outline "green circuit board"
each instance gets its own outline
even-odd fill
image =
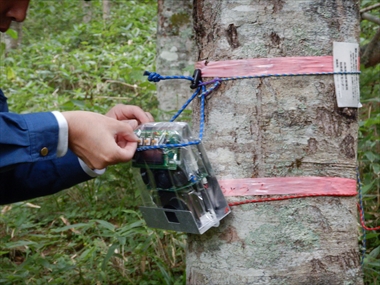
[[[160,149],[153,149],[136,152],[136,153],[132,161],[134,167],[146,168],[155,169],[161,169],[176,170],[180,163],[180,148],[162,148]],[[177,131],[173,130],[153,130],[146,129],[142,130],[138,130],[136,134],[139,138],[138,147],[149,146],[163,145],[172,144],[176,144],[181,143],[181,136]]]

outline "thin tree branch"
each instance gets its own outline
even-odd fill
[[[364,8],[361,10],[360,9],[360,13],[364,13],[372,10],[378,8],[380,8],[380,3],[378,4],[377,4]]]
[[[364,19],[375,23],[379,25],[380,25],[380,18],[374,16],[368,13],[362,13],[361,16],[362,21]]]
[[[133,99],[132,97],[119,97],[103,96],[96,96],[97,99],[101,99],[116,100],[124,100],[129,101]]]
[[[135,90],[138,88],[140,88],[136,85],[133,85],[119,81],[113,80],[106,80],[105,83],[115,83],[120,84],[126,86]]]
[[[380,45],[379,46],[380,38],[380,26],[375,35],[371,41],[365,48],[362,56],[361,57],[362,63],[367,67],[376,65],[379,61],[380,59],[378,50]]]

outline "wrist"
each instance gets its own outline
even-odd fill
[[[99,169],[91,169],[84,161],[79,158],[78,158],[80,165],[85,173],[91,177],[95,178],[96,177],[101,175],[105,173],[106,169],[107,168]]]
[[[57,152],[57,157],[61,157],[65,155],[67,153],[68,147],[68,124],[66,119],[63,115],[63,114],[57,111],[53,111],[52,113],[55,117],[57,121],[59,129],[58,136],[58,140],[57,149],[56,154]]]

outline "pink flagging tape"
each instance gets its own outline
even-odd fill
[[[250,76],[255,76],[269,74],[298,74],[326,72],[334,72],[333,63],[333,56],[306,56],[304,57],[289,57],[267,58],[244,59],[238,60],[217,61],[213,62],[202,61],[195,64],[195,69],[200,69],[203,77],[227,77]]]
[[[244,196],[267,195],[292,195],[297,194],[318,195],[353,196],[357,195],[356,186],[356,180],[347,178],[329,177],[274,177],[272,178],[254,178],[232,179],[218,180],[221,188],[225,196]]]

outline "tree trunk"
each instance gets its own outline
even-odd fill
[[[379,27],[375,35],[371,41],[367,44],[361,47],[361,62],[366,68],[374,66],[380,63],[380,29]]]
[[[110,14],[111,4],[110,0],[104,0],[102,1],[103,7],[103,20],[105,20],[105,21],[109,19],[110,18]]]
[[[194,55],[194,45],[192,27],[192,3],[188,0],[158,0],[158,16],[157,45],[157,72],[164,75],[192,75],[194,67],[195,56]],[[160,109],[166,112],[178,110],[186,101],[191,95],[189,82],[180,80],[170,80],[158,83],[157,91]],[[161,119],[165,120],[170,118],[171,114],[164,114]]]
[[[358,123],[356,109],[337,109],[333,76],[319,76],[287,77],[235,80],[222,83],[221,87],[207,100],[204,142],[209,158],[218,178],[284,177],[297,176],[342,177],[355,179]],[[232,207],[232,213],[223,220],[219,228],[213,229],[203,235],[189,235],[187,253],[187,284],[277,284],[327,284],[363,284],[359,260],[356,197],[318,197],[253,204]],[[197,47],[199,51],[198,60],[218,61],[232,59],[332,55],[333,42],[357,42],[359,37],[359,4],[353,0],[342,1],[244,0],[194,0],[194,24]],[[194,112],[194,121],[198,121],[199,113],[198,108]],[[245,199],[234,197],[233,201]]]
[[[92,18],[92,6],[91,1],[86,1],[86,0],[82,2],[83,12],[83,22],[86,23],[90,22]]]

